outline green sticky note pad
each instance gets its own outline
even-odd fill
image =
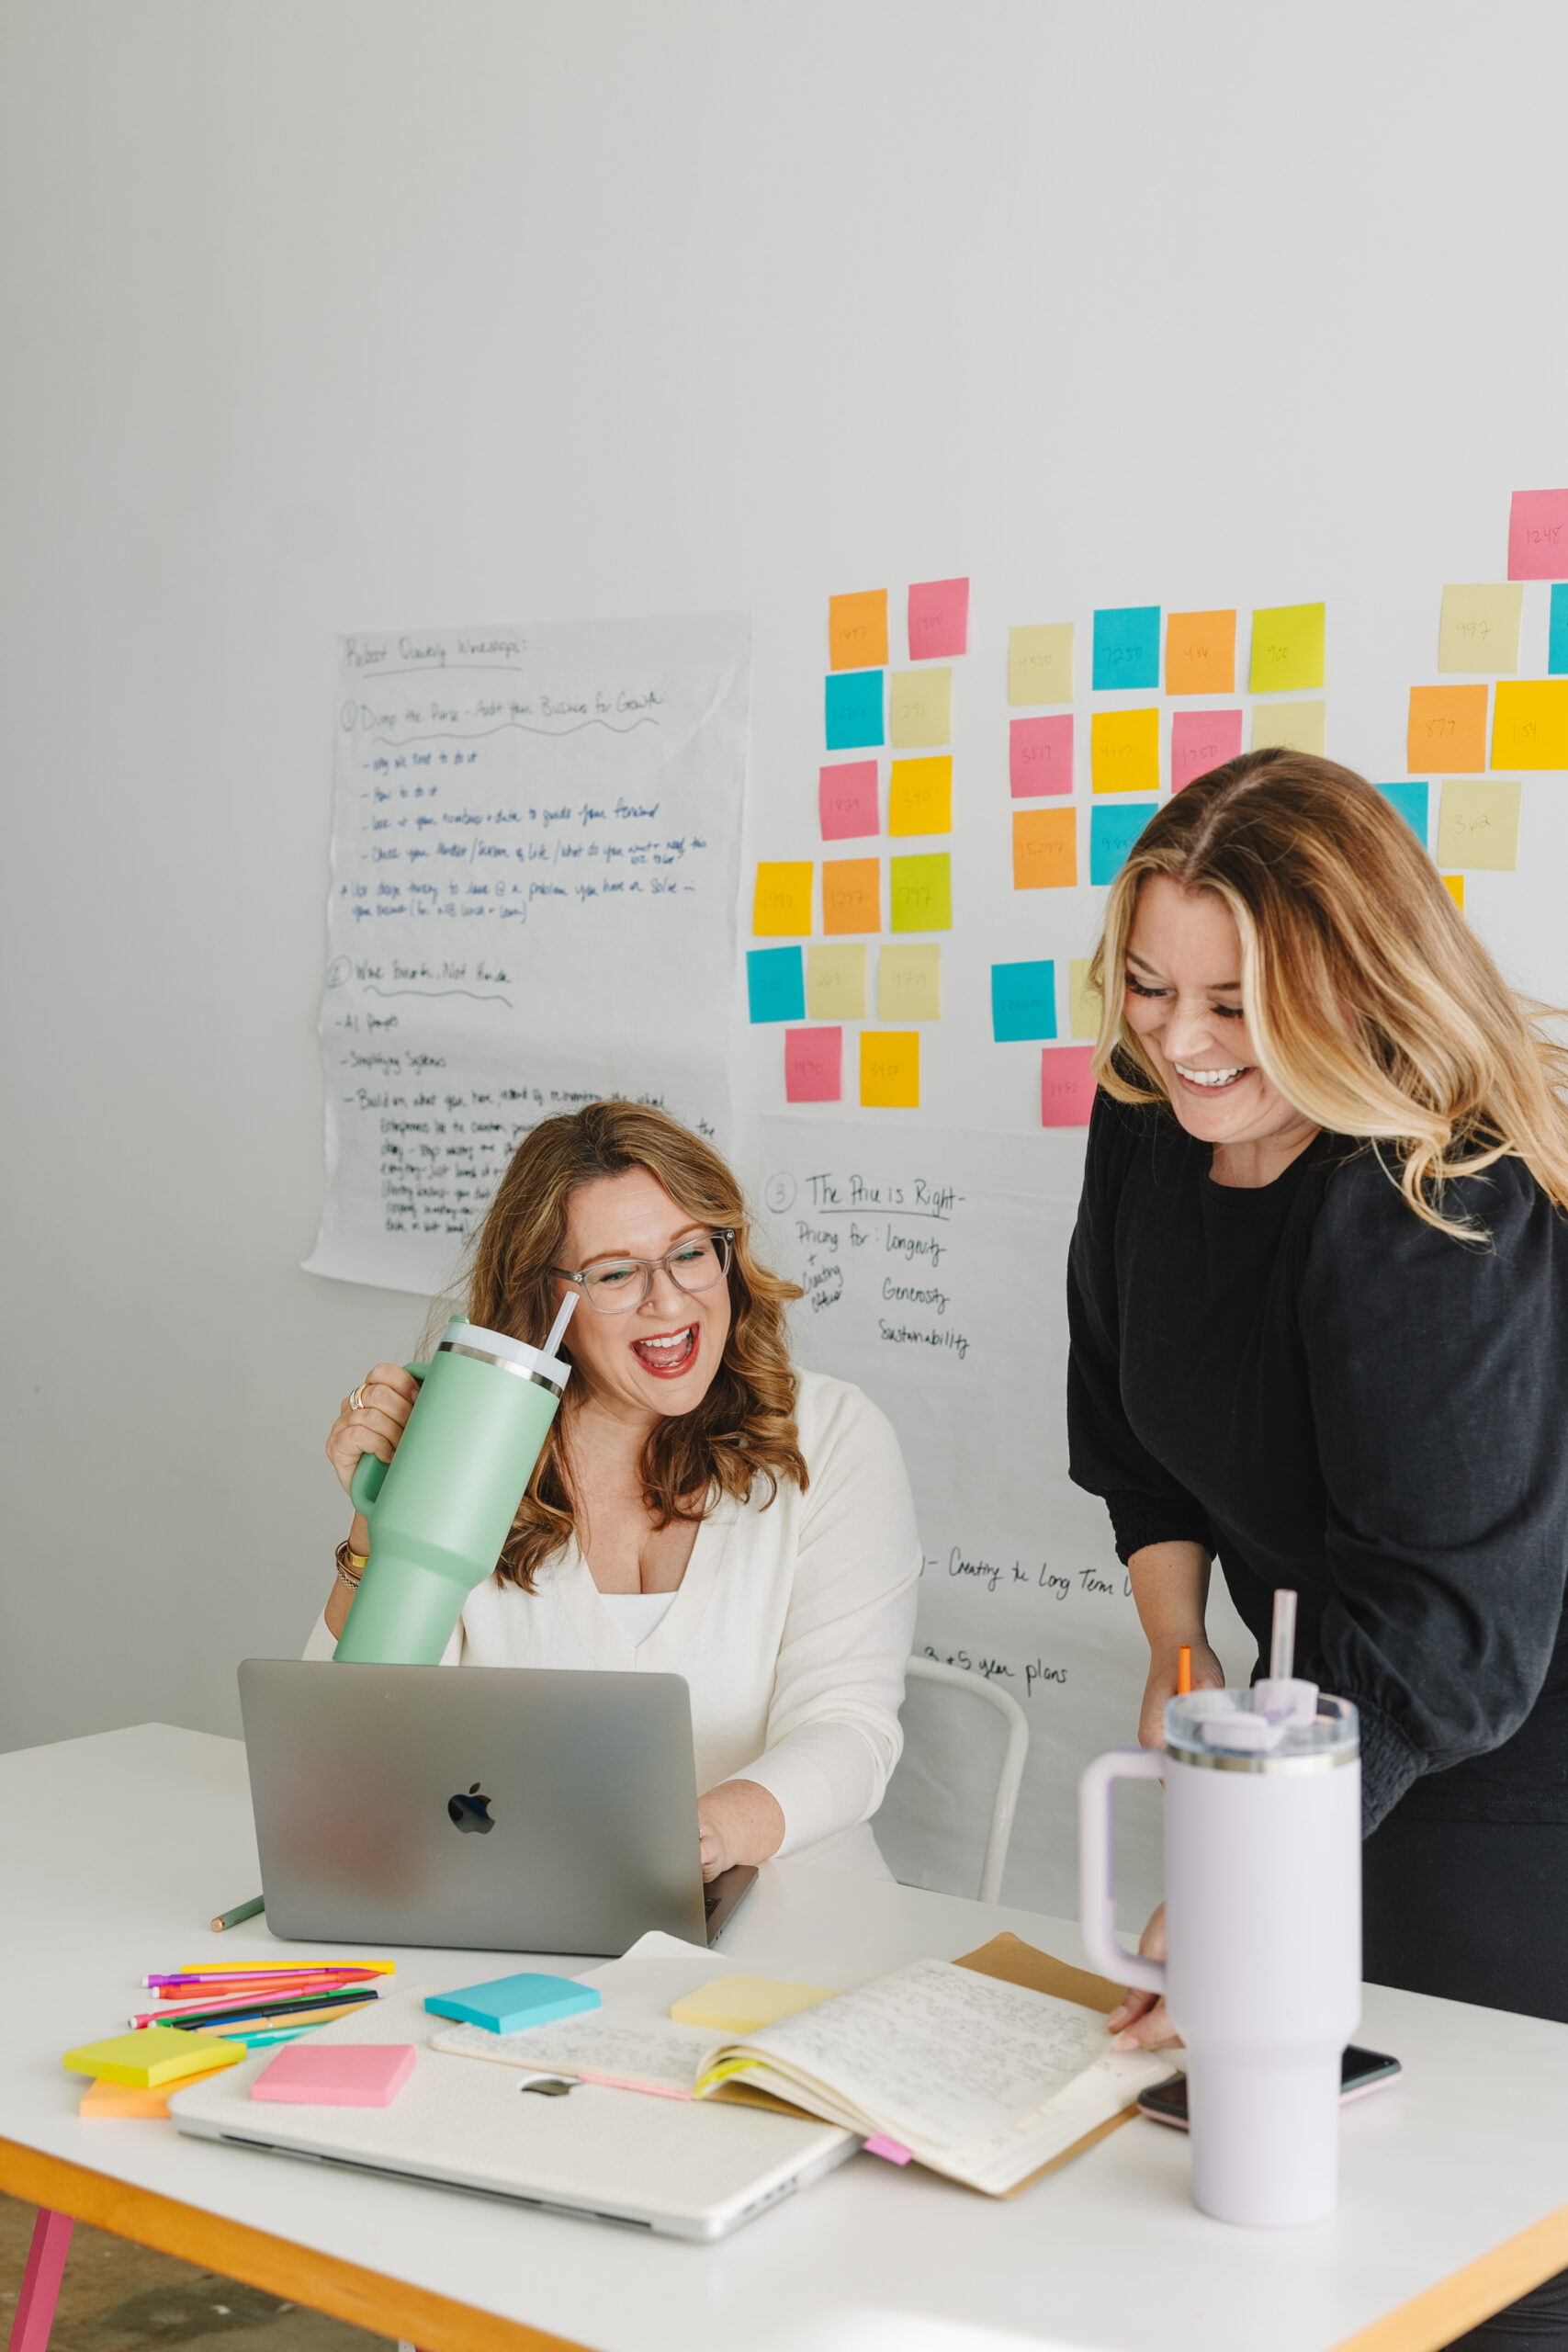
[[[951,857],[946,852],[922,855],[895,856],[890,859],[891,928],[894,933],[947,930],[952,928]]]
[[[125,2033],[65,2052],[62,2062],[66,2070],[135,2087],[151,2088],[174,2085],[184,2077],[209,2073],[241,2061],[246,2053],[242,2042],[170,2027],[152,2027]]]

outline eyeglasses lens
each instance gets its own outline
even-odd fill
[[[677,1287],[691,1295],[713,1288],[728,1272],[731,1245],[726,1238],[705,1236],[687,1241],[658,1261],[626,1261],[600,1265],[588,1272],[583,1287],[590,1304],[603,1313],[630,1312],[649,1295],[655,1265],[666,1268]]]

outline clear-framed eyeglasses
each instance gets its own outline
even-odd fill
[[[607,1261],[576,1272],[557,1268],[551,1271],[576,1286],[590,1306],[601,1313],[613,1315],[632,1312],[650,1297],[654,1274],[662,1268],[680,1290],[695,1295],[716,1287],[727,1275],[733,1253],[734,1230],[716,1229],[687,1238],[660,1259]]]

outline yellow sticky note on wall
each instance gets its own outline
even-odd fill
[[[919,1037],[918,1032],[861,1032],[860,1099],[863,1107],[919,1107]]]
[[[1496,687],[1491,763],[1494,767],[1568,769],[1568,678],[1499,684]]]
[[[1098,1039],[1101,1023],[1102,994],[1089,980],[1091,958],[1069,960],[1069,1020],[1071,1035],[1076,1039]]]
[[[1484,778],[1447,779],[1442,786],[1437,854],[1440,865],[1472,869],[1513,870],[1517,867],[1521,786],[1517,779]]]
[[[896,759],[891,763],[888,831],[890,835],[940,834],[951,831],[953,755],[941,754],[916,759]]]
[[[1010,630],[1008,677],[1008,701],[1010,707],[1069,702],[1073,699],[1074,624],[1063,623],[1014,628]]]
[[[1438,666],[1439,671],[1493,674],[1517,673],[1523,598],[1522,582],[1490,584],[1447,584],[1442,594]]]
[[[811,912],[813,867],[811,861],[759,863],[754,895],[753,936],[799,936],[812,931]]]
[[[1445,888],[1453,899],[1457,907],[1462,911],[1464,904],[1464,876],[1462,873],[1444,875],[1441,878]]]
[[[895,750],[948,743],[952,739],[952,669],[948,666],[934,666],[916,671],[893,673],[890,684],[889,717],[889,741]]]
[[[1156,793],[1159,787],[1158,708],[1146,708],[1095,711],[1091,720],[1091,786],[1096,793],[1128,792]]]
[[[810,1985],[736,1974],[719,1977],[672,2004],[669,2014],[673,2022],[715,2030],[732,2035],[748,2034],[834,1996],[829,1990]]]
[[[1249,688],[1254,694],[1320,688],[1325,683],[1325,606],[1323,603],[1254,610]]]
[[[864,1018],[865,1001],[866,949],[863,944],[812,944],[807,951],[807,1000],[808,1018],[814,1021],[860,1020]]]
[[[884,589],[829,596],[829,636],[830,667],[834,671],[886,666],[888,659],[887,592]]]
[[[1252,749],[1278,746],[1322,756],[1325,749],[1325,703],[1320,700],[1303,703],[1257,705],[1253,706]]]
[[[940,1019],[941,1013],[940,946],[935,943],[883,947],[878,957],[877,1018],[887,1023]]]
[[[918,855],[896,856],[890,860],[891,930],[896,933],[948,930],[952,928],[951,859],[947,852]]]

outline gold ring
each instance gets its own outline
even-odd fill
[[[351,1393],[349,1399],[350,1409],[355,1411],[362,1409],[365,1402],[364,1392],[366,1384],[362,1382]]]

